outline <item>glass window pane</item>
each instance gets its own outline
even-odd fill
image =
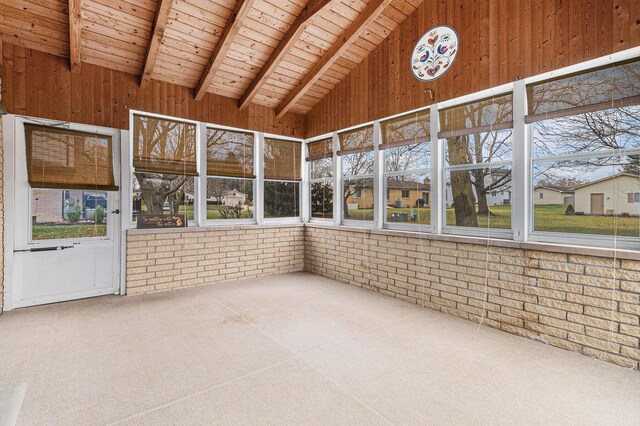
[[[158,173],[141,173],[135,172],[133,178],[133,198],[132,203],[133,221],[136,221],[138,216],[146,214],[186,214],[189,221],[194,220],[194,177],[190,176]]]
[[[420,225],[426,225],[430,224],[430,214],[431,186],[428,174],[406,174],[408,175],[394,176],[387,177],[386,184],[386,221],[389,223],[404,223]]]
[[[316,182],[311,184],[311,217],[316,218],[329,219],[333,218],[333,182]]]
[[[535,162],[533,167],[534,179],[534,203],[534,231],[555,232],[598,235],[640,236],[640,203],[636,202],[636,194],[640,192],[640,155],[620,157],[613,156],[558,162]]]
[[[445,159],[446,165],[478,164],[485,163],[503,161],[510,161],[512,158],[512,130],[508,130],[480,133],[447,138],[445,146]]]
[[[387,120],[381,122],[382,144],[403,144],[421,142],[428,142],[430,138],[430,112],[428,108],[424,110]]]
[[[264,181],[264,212],[265,218],[296,217],[300,216],[299,207],[299,202],[300,198],[299,189],[300,184],[297,182]]]
[[[318,179],[329,178],[333,177],[333,163],[332,158],[323,158],[325,159],[315,160],[310,162],[311,172],[311,179]]]
[[[367,150],[373,150],[373,125],[367,126],[352,130],[347,131],[339,134],[340,150],[342,151],[358,149]]]
[[[406,145],[385,150],[385,170],[388,172],[396,172],[420,169],[427,169],[431,167],[430,143],[422,143],[418,144]]]
[[[374,151],[361,153],[351,154],[342,156],[343,166],[343,172],[344,176],[349,176],[372,175],[374,172]]]
[[[108,197],[106,192],[94,191],[50,189],[32,189],[31,201],[32,240],[103,237],[107,236],[107,225]]]
[[[300,172],[302,143],[292,141],[269,138],[265,138],[264,143],[264,178],[276,180],[300,180]]]
[[[219,177],[209,177],[207,180],[207,219],[211,220],[224,219],[250,219],[254,217],[253,198],[253,193],[254,181],[251,179],[227,178]]]
[[[374,195],[373,190],[374,186],[373,179],[349,179],[344,181],[344,191],[343,195],[344,203],[344,220],[361,220],[372,221],[374,217],[373,209],[374,203]]]
[[[458,226],[478,228],[503,229],[511,229],[511,200],[512,196],[511,183],[511,169],[507,167],[492,169],[486,167],[471,170],[459,171],[447,171],[446,178],[445,201],[446,205],[446,226]]]
[[[440,131],[445,132],[466,129],[471,129],[483,126],[489,126],[503,123],[507,123],[513,120],[513,108],[512,101],[513,95],[507,94],[476,101],[462,105],[451,107],[440,111]]]
[[[254,134],[249,132],[230,131],[210,128],[207,131],[207,174],[211,176],[221,176],[247,178],[254,178]]]
[[[632,149],[640,147],[640,106],[632,106],[622,108],[605,110],[541,121],[532,124],[533,144],[533,157],[555,156],[586,152],[592,152],[622,148]]]

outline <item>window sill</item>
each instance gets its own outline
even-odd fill
[[[127,235],[142,235],[159,234],[182,233],[192,233],[212,231],[252,230],[259,229],[288,228],[286,227],[300,227],[304,226],[302,222],[291,222],[287,223],[279,223],[263,224],[259,225],[255,224],[234,224],[208,225],[200,227],[172,228],[144,229],[127,229]]]
[[[443,234],[432,234],[424,232],[384,229],[378,229],[371,227],[358,227],[346,225],[337,226],[332,224],[309,223],[304,226],[315,228],[330,229],[377,235],[408,237],[418,238],[424,240],[451,242],[464,244],[487,245],[487,243],[492,247],[510,248],[534,251],[539,251],[568,254],[611,258],[615,256],[617,259],[628,260],[636,260],[640,261],[640,251],[626,250],[621,249],[615,250],[608,248],[559,244],[544,242],[523,242],[504,239]]]

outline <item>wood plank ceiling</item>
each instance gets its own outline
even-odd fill
[[[15,44],[69,58],[74,70],[84,62],[139,75],[142,85],[151,78],[193,88],[196,98],[208,92],[236,99],[242,109],[252,102],[277,109],[279,116],[288,111],[305,114],[341,81],[404,20],[421,4],[421,0],[0,0],[0,36],[3,42]]]

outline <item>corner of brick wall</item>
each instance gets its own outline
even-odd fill
[[[640,262],[608,258],[507,248],[493,247],[487,252],[487,246],[430,240],[409,236],[384,235],[331,228],[305,227],[305,271],[330,278],[458,317],[477,322],[484,318],[483,323],[491,327],[630,368],[639,369],[640,353]]]
[[[210,228],[187,232],[139,234],[131,234],[127,236],[126,294],[131,295],[213,283],[303,270],[304,254],[304,226],[291,226],[289,227],[239,227],[235,229],[220,229]]]

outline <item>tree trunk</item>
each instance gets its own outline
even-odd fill
[[[473,184],[468,171],[450,172],[451,180],[451,188],[453,197],[456,222],[456,226],[474,227],[478,227],[477,217],[475,207],[475,201],[472,188]],[[449,160],[451,165],[468,164],[468,138],[464,137],[448,138],[448,144]]]
[[[475,185],[475,190],[477,197],[477,203],[478,207],[477,216],[488,216],[490,213],[489,207],[487,199],[487,192],[485,185],[485,179],[486,175],[484,170],[475,170],[472,172],[474,175]]]

